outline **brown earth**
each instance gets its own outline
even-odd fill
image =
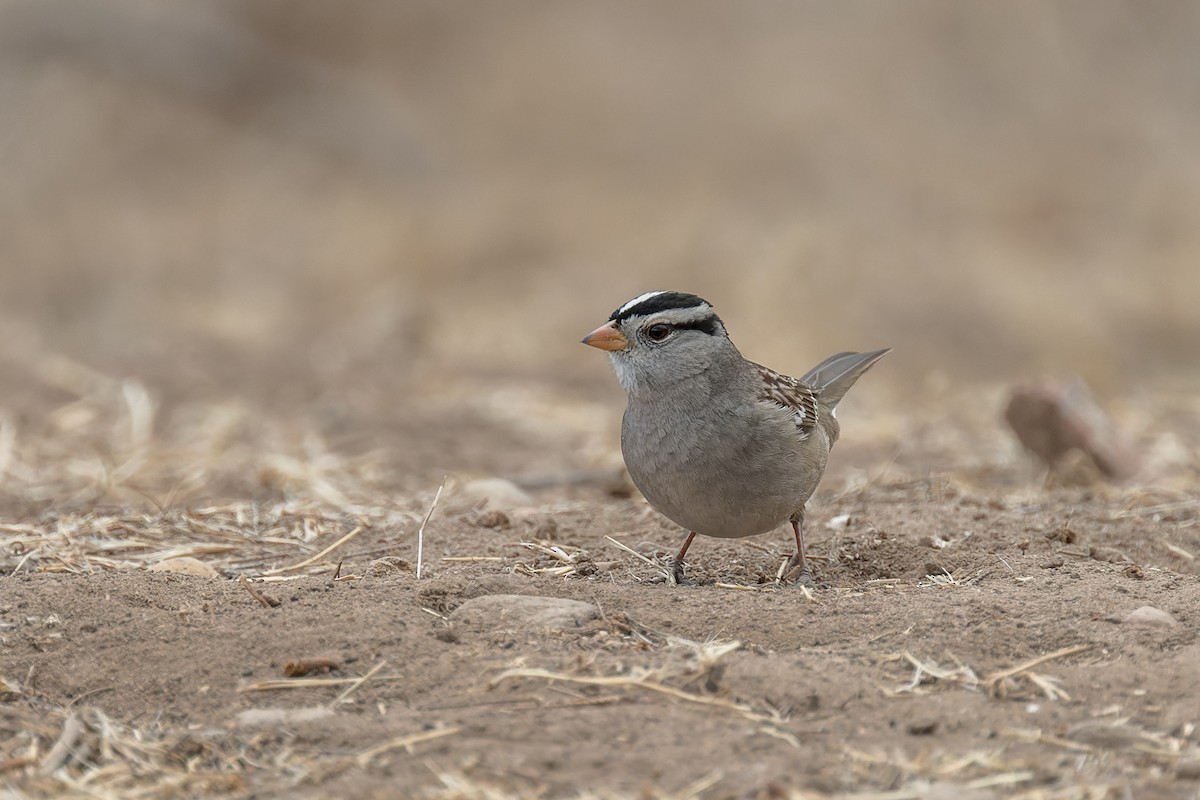
[[[0,797],[876,798],[1196,798],[1200,790],[1200,403],[1200,108],[1194,100],[1200,4],[1111,0],[996,5],[927,0],[887,3],[448,3],[443,0],[308,2],[5,0],[0,10],[0,674]],[[748,357],[795,375],[837,350],[895,347],[843,403],[843,436],[809,513],[816,586],[775,586],[790,534],[695,543],[689,557],[697,588],[666,585],[663,568],[684,535],[628,491],[617,446],[622,397],[601,356],[577,343],[618,304],[648,289],[690,290],[711,299]],[[1084,379],[1140,462],[1132,478],[1111,484],[1075,455],[1048,477],[1022,454],[1001,420],[1010,388],[1043,374]],[[418,532],[445,477],[445,490],[418,546]]]
[[[423,535],[422,576],[415,576],[417,532],[433,497],[429,488],[397,498],[395,508],[289,500],[144,511],[99,507],[12,519],[0,593],[0,676],[5,680],[3,780],[23,797],[89,793],[211,796],[708,797],[1194,797],[1200,786],[1200,672],[1197,496],[1171,488],[1042,485],[1014,449],[991,464],[911,476],[937,455],[933,435],[898,448],[883,413],[849,412],[831,475],[810,508],[810,543],[817,562],[815,587],[777,586],[774,575],[789,553],[786,532],[742,541],[699,540],[689,568],[699,587],[669,586],[662,566],[682,536],[605,470],[587,468],[585,439],[543,417],[542,442],[521,441],[513,424],[475,422],[444,407],[409,414],[427,426],[398,461],[431,456],[448,428],[465,436],[464,462],[485,463],[528,487],[529,499],[505,498],[516,489],[473,484],[465,471],[452,478]],[[612,429],[617,414],[559,397],[561,419],[594,419],[596,436]],[[327,658],[335,685],[305,686],[305,677],[285,678],[285,664]],[[356,530],[350,540],[308,565],[251,584],[279,605],[262,605],[238,579],[301,563]],[[1002,430],[939,419],[941,436],[1001,444]],[[189,555],[218,571],[212,578],[146,568]],[[512,595],[581,601],[591,608],[525,610]],[[70,718],[80,723],[74,747],[42,771]],[[1141,625],[1122,621],[1143,605],[1166,611],[1175,623]]]

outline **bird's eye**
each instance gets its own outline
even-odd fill
[[[665,324],[658,323],[647,328],[646,333],[649,338],[654,341],[663,341],[671,332],[671,327]]]

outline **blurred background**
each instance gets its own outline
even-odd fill
[[[747,356],[796,374],[838,349],[897,348],[871,377],[871,394],[911,409],[956,387],[1003,385],[1044,371],[1080,373],[1107,402],[1147,392],[1192,392],[1200,379],[1200,5],[1092,0],[967,4],[945,0],[895,2],[450,2],[446,0],[201,2],[2,0],[0,13],[0,412],[0,474],[40,503],[62,494],[32,489],[55,468],[51,440],[92,460],[65,484],[120,483],[221,490],[221,481],[163,465],[204,460],[193,450],[158,461],[169,480],[133,457],[152,441],[194,448],[201,417],[209,453],[252,442],[260,453],[266,422],[300,418],[344,452],[406,448],[416,433],[436,439],[391,463],[397,472],[459,466],[480,458],[455,427],[473,416],[552,418],[537,398],[565,396],[600,404],[586,414],[617,418],[621,399],[604,358],[577,343],[621,302],[651,288],[691,290],[713,301]],[[442,430],[423,413],[465,393],[473,398]],[[304,438],[285,425],[272,435],[279,451]],[[534,435],[514,422],[512,441]]]

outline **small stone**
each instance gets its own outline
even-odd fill
[[[1093,559],[1105,563],[1119,564],[1124,563],[1131,563],[1131,559],[1122,552],[1113,548],[1101,547],[1089,547],[1089,556]]]
[[[1072,378],[1046,378],[1014,388],[1005,412],[1006,420],[1025,449],[1039,458],[1051,469],[1061,467],[1065,456],[1073,452],[1082,452],[1105,477],[1116,479],[1128,478],[1138,469],[1136,454],[1109,417],[1099,406],[1082,380]]]
[[[459,496],[467,500],[477,507],[483,509],[512,511],[511,509],[532,505],[533,501],[530,496],[510,481],[499,478],[487,478],[470,481],[463,485],[458,492]]]
[[[600,617],[600,609],[590,603],[567,599],[528,595],[486,595],[465,601],[449,615],[453,621],[484,625],[494,629],[514,630],[561,629],[573,629]]]
[[[384,556],[370,562],[367,567],[367,574],[372,577],[381,577],[402,572],[410,572],[414,571],[412,565],[407,560],[394,556]]]
[[[1062,527],[1044,535],[1048,541],[1059,541],[1065,544],[1071,544],[1077,541],[1079,535],[1070,528]]]
[[[1146,574],[1143,568],[1137,564],[1131,564],[1122,571],[1124,575],[1138,580],[1142,580],[1146,578]]]
[[[1129,614],[1121,621],[1125,624],[1152,627],[1175,627],[1179,624],[1171,614],[1151,606],[1142,606]]]
[[[497,509],[492,509],[481,512],[472,522],[479,527],[495,529],[506,529],[512,526],[509,516],[504,512]]]
[[[1063,557],[1058,555],[1055,555],[1040,563],[1039,566],[1044,569],[1053,569],[1061,567],[1064,565],[1065,561]]]

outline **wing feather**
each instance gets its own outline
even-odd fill
[[[762,388],[758,400],[775,404],[792,412],[794,421],[802,439],[807,438],[814,429],[818,421],[818,408],[816,392],[811,386],[796,378],[782,374],[761,365],[755,365],[759,370],[762,380]]]

